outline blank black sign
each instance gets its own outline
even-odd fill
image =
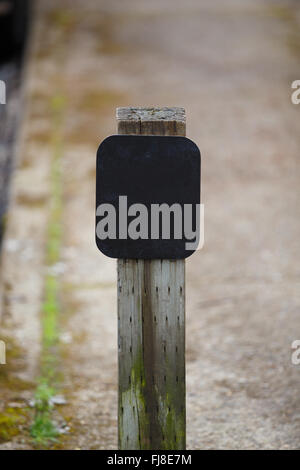
[[[190,140],[184,137],[171,136],[116,135],[106,138],[101,144],[97,153],[96,202],[96,243],[101,252],[112,258],[155,259],[177,259],[189,257],[197,248],[187,249],[186,243],[191,242],[190,233],[186,234],[185,225],[199,231],[196,222],[196,215],[200,202],[200,153],[198,147]],[[142,213],[136,209],[140,207],[134,204],[142,204]],[[167,217],[169,217],[169,235],[167,229],[168,225]],[[192,221],[186,219],[190,217],[192,213]],[[180,222],[180,212],[183,216]],[[180,226],[182,234],[180,239]],[[176,206],[176,216],[174,211]]]

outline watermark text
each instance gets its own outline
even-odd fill
[[[6,363],[6,346],[4,341],[2,340],[0,340],[0,365],[5,365]]]
[[[4,81],[2,80],[0,80],[0,104],[6,104],[6,85]]]
[[[146,240],[160,240],[158,239],[169,240],[171,239],[178,240],[186,239],[185,246],[186,250],[200,250],[204,244],[204,204],[182,204],[174,203],[171,205],[164,203],[160,204],[152,203],[150,209],[142,203],[136,203],[128,206],[127,201],[127,196],[123,195],[119,197],[117,210],[111,203],[103,203],[98,206],[96,212],[96,216],[101,218],[96,225],[96,232],[97,236],[100,240],[104,240],[108,239],[113,240],[124,240],[128,239],[135,240],[141,239]]]
[[[298,105],[300,102],[300,80],[296,80],[292,82],[291,87],[291,88],[296,90],[291,94],[291,100],[293,104]]]

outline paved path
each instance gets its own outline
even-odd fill
[[[39,24],[35,31],[28,75],[28,95],[31,99],[24,129],[24,145],[16,178],[11,215],[18,216],[19,224],[11,222],[7,234],[5,258],[6,268],[5,312],[7,335],[15,334],[24,350],[30,350],[23,372],[27,380],[36,378],[40,349],[35,345],[39,332],[39,310],[43,289],[43,254],[46,242],[48,177],[51,148],[47,137],[51,132],[51,118],[48,112],[48,98],[58,93],[66,98],[63,134],[63,243],[60,280],[62,309],[61,340],[63,351],[61,366],[68,404],[60,409],[71,430],[63,439],[63,448],[116,448],[116,343],[116,270],[114,261],[99,254],[93,242],[94,213],[95,152],[98,144],[106,135],[115,132],[115,108],[120,105],[185,106],[187,113],[187,135],[199,144],[202,154],[202,198],[205,205],[205,248],[187,261],[187,419],[189,448],[252,448],[300,448],[300,367],[291,365],[291,342],[300,338],[299,242],[300,236],[299,207],[299,107],[290,104],[291,81],[299,78],[299,7],[296,2],[180,0],[152,1],[129,0],[72,2],[40,1]],[[2,447],[29,447],[29,438],[19,435]]]

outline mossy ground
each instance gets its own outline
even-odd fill
[[[27,431],[30,419],[30,410],[23,395],[34,388],[34,384],[20,378],[19,374],[22,370],[24,365],[24,352],[13,339],[3,334],[0,338],[6,343],[6,364],[0,366],[0,381],[1,395],[0,420],[0,444],[8,441],[22,433],[25,440],[29,437]],[[13,403],[11,401],[13,396]]]
[[[22,408],[6,407],[0,414],[0,443],[8,441],[19,434],[28,420],[28,408]]]
[[[58,365],[59,361],[59,327],[60,313],[59,290],[59,282],[56,275],[52,274],[47,274],[45,278],[44,291],[44,302],[42,308],[42,342],[41,365],[41,375],[38,381],[38,386],[35,393],[35,414],[34,421],[31,427],[31,434],[37,446],[46,447],[56,442],[59,435],[59,433],[53,420],[53,406],[50,399],[57,393],[57,388],[60,381],[60,377]],[[53,152],[51,174],[51,199],[50,216],[48,230],[48,237],[46,255],[46,263],[49,268],[59,261],[60,257],[61,235],[62,190],[61,175],[62,140],[61,135],[62,115],[64,107],[64,100],[60,95],[56,95],[51,101],[51,107],[53,114],[53,129],[52,140]]]

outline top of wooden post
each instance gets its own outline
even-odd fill
[[[178,107],[166,107],[160,108],[148,107],[144,108],[140,107],[119,107],[116,111],[116,116],[117,120],[123,120],[146,121],[155,121],[159,120],[174,121],[179,121],[186,122],[186,117],[184,108]]]
[[[184,108],[178,107],[164,107],[160,108],[148,107],[119,107],[116,111],[116,117],[118,125],[118,134],[139,134],[174,135],[185,136],[186,128],[186,118]]]

